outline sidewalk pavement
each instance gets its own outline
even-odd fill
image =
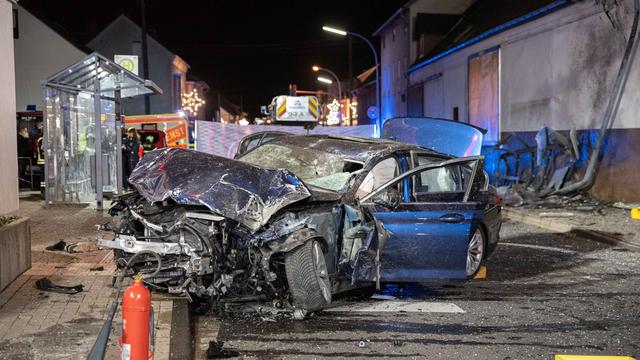
[[[560,208],[523,208],[503,207],[503,216],[507,219],[524,223],[560,233],[570,233],[589,238],[593,240],[640,250],[640,221],[632,219],[628,210],[611,207],[607,207],[597,211],[587,211],[567,210]],[[547,213],[545,217],[541,216],[542,213]]]
[[[86,253],[72,254],[44,250],[45,247],[61,240],[68,242],[94,241],[99,234],[95,226],[109,220],[107,216],[90,209],[67,207],[43,209],[40,199],[30,197],[21,199],[21,215],[32,218],[32,250],[33,266],[0,293],[0,359],[85,359],[92,346],[103,323],[109,306],[115,297],[116,289],[111,286],[114,265],[112,251],[94,249]],[[156,314],[156,359],[169,359],[169,354],[173,301],[158,298],[153,303]],[[35,286],[35,281],[46,276],[57,285],[84,285],[84,290],[77,294],[69,295],[40,291]],[[119,359],[118,339],[121,334],[121,311],[115,317],[106,359]],[[104,271],[89,270],[102,265]]]

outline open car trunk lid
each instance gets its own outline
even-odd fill
[[[456,157],[467,157],[480,155],[482,145],[483,135],[487,131],[469,124],[450,120],[431,118],[409,117],[389,119],[383,125],[381,138],[384,138],[406,143],[414,144]]]
[[[204,205],[213,212],[230,219],[237,221],[252,230],[256,230],[265,224],[274,213],[286,206],[309,197],[311,193],[294,174],[285,169],[272,169],[260,168],[243,162],[194,151],[176,148],[169,148],[150,152],[141,159],[129,178],[130,183],[150,202],[157,202],[171,199],[181,205]]]

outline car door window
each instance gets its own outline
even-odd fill
[[[439,196],[444,200],[460,200],[466,189],[472,173],[472,163],[459,163],[425,170],[413,176],[413,196],[418,201],[423,201],[436,200],[435,197]],[[442,159],[430,155],[418,154],[414,156],[414,167],[439,163]]]
[[[430,162],[417,166],[397,177],[385,187],[376,189],[371,193],[360,198],[364,202],[370,201],[388,188],[396,186],[407,178],[411,178],[413,184],[412,188],[413,202],[468,202],[470,195],[472,200],[481,187],[483,173],[478,174],[477,168],[482,168],[482,157],[469,157],[445,160],[437,158],[426,160]]]
[[[368,173],[356,192],[356,197],[361,198],[365,196],[399,175],[399,168],[398,163],[395,158],[389,157],[377,163]]]

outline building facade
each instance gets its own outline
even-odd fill
[[[422,100],[413,102],[413,97],[418,95],[415,90],[409,87],[406,72],[409,66],[414,62],[422,58],[445,34],[459,19],[461,15],[474,0],[412,0],[407,3],[386,21],[373,35],[380,37],[381,65],[381,115],[383,121],[393,117],[411,115],[420,112],[419,106]]]
[[[26,111],[28,105],[35,105],[36,110],[42,111],[43,103],[41,82],[56,73],[86,56],[88,52],[72,43],[35,16],[18,4],[14,4],[12,8],[14,28],[13,35],[13,45],[15,53],[16,105],[17,111]]]
[[[577,130],[582,155],[578,162],[585,162],[588,151],[594,144],[621,61],[633,18],[633,0],[568,2],[562,1],[530,1],[528,11],[518,14],[509,13],[507,8],[491,8],[507,1],[479,1],[434,49],[429,56],[411,66],[407,71],[409,87],[423,88],[423,116],[454,118],[457,112],[460,121],[468,122],[488,130],[485,140],[486,148],[498,146],[512,135],[516,135],[531,145],[535,145],[535,134],[544,126],[567,133],[572,129]],[[640,170],[640,121],[637,115],[640,111],[640,83],[633,80],[640,78],[640,58],[636,55],[621,102],[618,113],[602,153],[603,157],[592,193],[597,198],[608,201],[640,201],[640,197],[634,177]],[[492,15],[496,23],[488,24],[479,21]]]
[[[18,175],[15,115],[16,111],[15,73],[14,66],[14,36],[12,2],[7,0],[0,0],[0,49],[3,49],[0,53],[0,167],[2,171],[0,177],[0,216],[12,214],[18,211]]]
[[[186,89],[186,78],[189,66],[184,60],[167,49],[155,39],[147,35],[147,49],[149,68],[148,79],[151,80],[163,90],[163,94],[149,97],[151,114],[174,113],[181,109],[181,98]],[[115,55],[133,55],[138,57],[138,74],[143,77],[144,71],[142,57],[141,28],[135,23],[124,15],[120,15],[87,44],[87,47],[113,60]],[[135,98],[133,99],[123,99],[123,103],[128,115],[136,115],[145,114],[144,98]]]

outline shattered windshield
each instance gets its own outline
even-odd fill
[[[336,191],[344,190],[349,179],[354,172],[362,168],[361,164],[346,160],[337,155],[332,154],[321,151],[289,145],[269,144],[264,144],[243,156],[240,160],[257,166],[275,169],[285,168],[290,171],[307,184],[326,189]]]

